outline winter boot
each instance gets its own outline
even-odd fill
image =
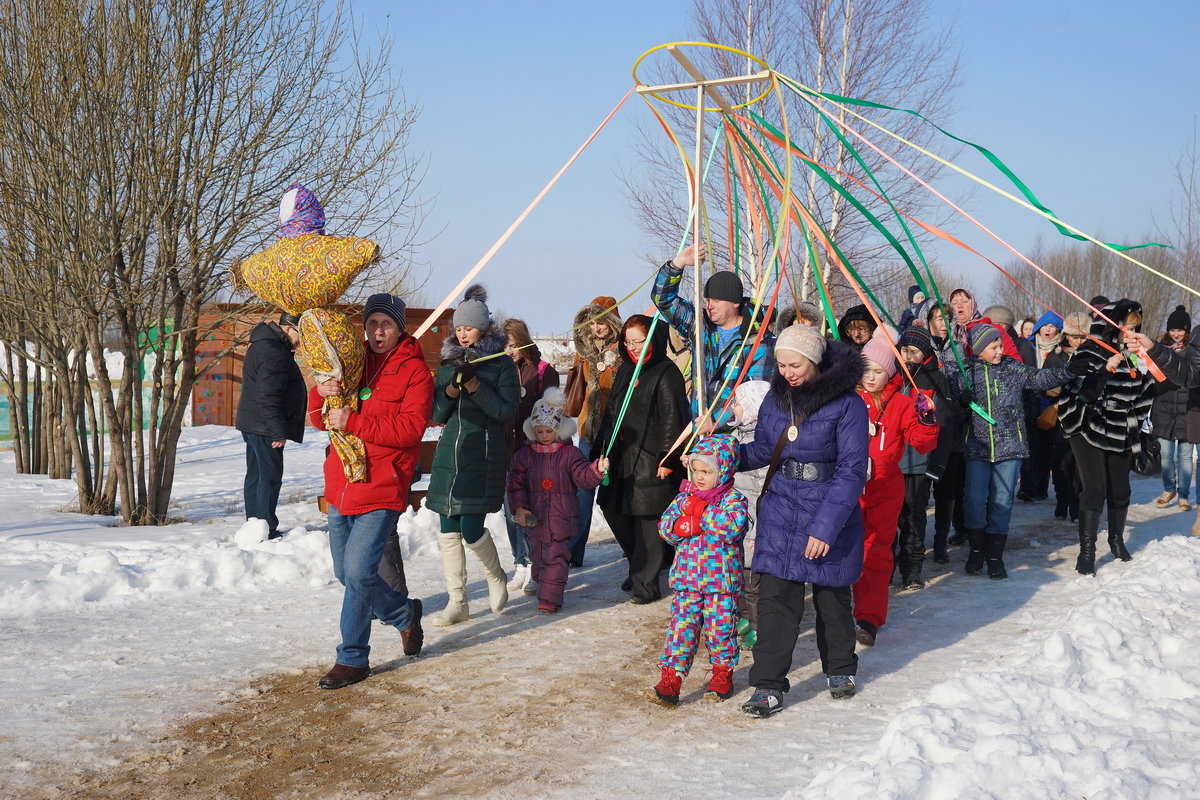
[[[441,612],[430,617],[430,621],[433,625],[443,627],[466,621],[469,617],[466,589],[467,576],[465,552],[461,535],[457,533],[438,534],[438,540],[445,583],[447,588],[448,600],[446,608]]]
[[[1128,508],[1124,507],[1114,508],[1110,507],[1108,513],[1108,540],[1113,556],[1122,561],[1131,561],[1132,557],[1126,547],[1124,540],[1124,532]]]
[[[497,551],[493,540],[490,534],[486,533],[477,542],[465,545],[475,553],[484,569],[488,585],[490,606],[493,612],[497,613],[503,610],[508,601],[507,579],[505,573],[501,567]]]
[[[986,536],[985,549],[986,564],[989,578],[996,580],[1008,578],[1003,559],[1003,555],[1008,536],[1004,534],[990,534]]]
[[[714,664],[712,668],[712,675],[704,695],[704,700],[710,702],[722,701],[732,696],[733,692],[733,668]]]
[[[743,703],[740,709],[745,713],[750,715],[764,718],[779,712],[782,707],[782,692],[778,690],[765,688],[756,688],[750,699]]]
[[[1095,548],[1099,525],[1100,511],[1088,509],[1081,509],[1079,513],[1079,534],[1080,550],[1076,565],[1077,572],[1082,575],[1095,575]]]
[[[647,697],[653,702],[666,707],[675,707],[678,703],[681,685],[683,677],[670,667],[662,667],[660,681],[651,689],[647,691]]]
[[[967,529],[967,535],[970,551],[965,563],[965,572],[969,575],[979,575],[986,560],[984,549],[985,539],[984,531],[979,529]]]
[[[948,553],[947,542],[948,536],[944,533],[935,533],[933,541],[933,558],[935,563],[940,564],[948,564],[950,559]]]

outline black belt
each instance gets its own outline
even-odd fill
[[[788,479],[815,482],[824,482],[832,479],[836,464],[828,462],[799,462],[791,457],[782,461],[778,472]]]

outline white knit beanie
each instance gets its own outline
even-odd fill
[[[820,364],[826,347],[826,340],[817,327],[799,325],[792,325],[781,331],[777,337],[774,350],[777,354],[781,349],[799,353],[815,365]]]

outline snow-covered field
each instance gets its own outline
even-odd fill
[[[860,653],[860,696],[848,701],[830,701],[814,661],[811,629],[803,631],[784,711],[769,720],[752,720],[736,711],[745,694],[747,657],[736,673],[738,696],[724,705],[699,704],[700,666],[684,685],[684,702],[674,711],[628,699],[654,681],[654,661],[605,675],[619,686],[609,707],[580,703],[571,713],[570,785],[531,777],[492,787],[494,796],[905,798],[1200,798],[1200,540],[1187,535],[1193,515],[1153,508],[1160,484],[1154,479],[1135,482],[1129,541],[1136,560],[1123,565],[1104,555],[1095,579],[1074,574],[1073,528],[1050,518],[1049,504],[1018,504],[1007,582],[962,576],[960,550],[951,568],[931,567],[926,590],[893,595],[891,618],[875,647]],[[258,694],[262,675],[319,675],[332,661],[341,591],[330,571],[324,522],[312,501],[320,491],[321,434],[288,448],[280,517],[289,534],[281,540],[238,546],[244,445],[234,429],[204,426],[183,431],[173,513],[188,521],[163,528],[119,528],[109,519],[70,514],[71,483],[13,474],[11,452],[0,455],[0,785],[0,797],[36,789],[71,771],[104,771],[160,741],[181,721]],[[616,605],[621,592],[575,577],[568,588],[568,613],[541,628],[518,621],[532,617],[529,599],[515,601],[503,669],[519,663],[550,677],[559,666],[638,655],[620,626],[654,625],[667,608]],[[424,509],[401,520],[409,585],[435,611],[445,601],[435,543],[436,517]],[[428,629],[427,649],[460,654],[504,642],[469,632],[489,619],[479,567],[471,563],[472,622],[449,631]],[[588,561],[603,582],[620,581],[616,553],[597,514]],[[375,662],[401,659],[399,637],[376,629]],[[433,684],[454,668],[454,660],[419,658]],[[499,688],[472,701],[519,704],[525,694]],[[504,555],[508,544],[496,515],[489,521]],[[377,797],[365,786],[346,797]],[[360,685],[384,685],[393,672]]]

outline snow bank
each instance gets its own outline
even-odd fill
[[[1090,800],[1193,797],[1200,786],[1200,760],[1194,756],[1200,736],[1200,691],[1183,677],[1200,665],[1200,640],[1193,634],[1200,611],[1200,539],[1175,536],[1147,543],[1135,562],[1103,571],[1095,579],[1073,579],[1081,596],[1056,631],[1013,641],[1014,656],[1004,670],[962,674],[933,686],[926,699],[892,718],[876,750],[822,774],[794,797],[954,798],[963,797],[1037,798],[1086,796]]]

